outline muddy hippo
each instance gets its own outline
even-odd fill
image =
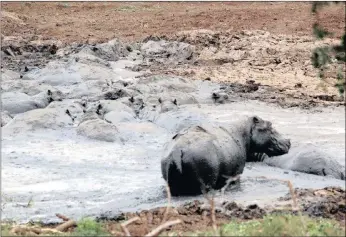
[[[163,177],[168,183],[172,195],[176,196],[181,195],[190,195],[199,194],[210,189],[221,189],[226,183],[229,177],[233,177],[242,173],[245,165],[248,154],[256,152],[266,153],[271,156],[280,155],[287,153],[290,147],[290,140],[282,138],[280,134],[273,128],[271,122],[263,120],[257,116],[253,116],[244,120],[225,126],[203,124],[189,128],[176,134],[168,144],[167,151],[167,155],[161,161],[161,169]]]
[[[271,166],[289,170],[312,174],[323,176],[329,176],[338,179],[345,180],[345,171],[343,167],[329,154],[321,150],[317,146],[310,144],[306,144],[290,149],[289,153],[283,155],[270,157],[267,154],[259,153],[250,154],[247,161],[252,162],[263,162]]]

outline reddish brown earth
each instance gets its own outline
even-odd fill
[[[264,30],[276,34],[311,35],[314,18],[311,13],[311,3],[307,2],[202,2],[116,2],[97,2],[92,3],[82,2],[26,2],[18,3],[1,2],[2,14],[1,23],[2,27],[1,32],[4,36],[17,35],[40,35],[45,39],[53,39],[68,43],[74,42],[83,43],[88,40],[95,41],[105,41],[117,37],[128,40],[139,40],[149,35],[160,34],[173,34],[178,31],[200,29],[207,29],[219,31],[230,30],[237,32],[244,30]],[[341,5],[327,7],[318,14],[321,24],[336,32],[336,37],[340,37],[345,29],[345,10]]]

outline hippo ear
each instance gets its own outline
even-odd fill
[[[132,95],[130,99],[129,97],[129,100],[132,104],[134,101],[134,97]]]
[[[159,103],[162,103],[162,99],[160,97],[158,100]]]
[[[49,96],[53,95],[52,94],[51,90],[47,90],[47,95]]]
[[[260,122],[260,118],[256,116],[253,116],[253,122],[256,124]]]
[[[175,98],[173,101],[173,104],[177,105],[177,100]]]

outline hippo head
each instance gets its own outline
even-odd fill
[[[251,152],[261,153],[265,153],[269,156],[273,156],[282,155],[288,153],[291,145],[290,140],[284,138],[272,127],[272,123],[268,121],[263,120],[256,116],[250,117],[251,128],[250,141],[250,146]]]
[[[48,102],[49,103],[53,102],[54,101],[62,101],[63,95],[63,93],[61,91],[57,90],[53,90],[53,91],[48,89],[46,94]]]

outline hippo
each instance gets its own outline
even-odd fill
[[[323,151],[316,146],[312,144],[305,144],[290,149],[290,151],[286,154],[278,156],[273,156],[271,157],[266,154],[262,153],[258,153],[250,154],[247,159],[248,162],[263,162],[270,166],[272,166],[284,169],[306,173],[311,174],[323,176],[327,176],[332,177],[338,179],[345,180],[345,169],[329,154]]]
[[[257,116],[253,116],[246,119],[225,126],[203,123],[199,125],[190,127],[177,133],[167,145],[167,154],[161,161],[161,170],[163,177],[169,185],[172,196],[201,194],[211,189],[217,190],[225,186],[229,178],[242,174],[248,154],[253,153],[265,153],[271,156],[286,154],[290,148],[290,140],[282,137],[272,126],[271,122],[263,120]]]

